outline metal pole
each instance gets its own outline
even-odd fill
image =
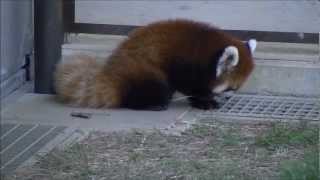
[[[34,16],[35,32],[34,36],[35,40],[35,93],[54,93],[53,82],[53,71],[54,73],[56,63],[61,59],[61,46],[63,42],[63,11],[62,0],[34,0]]]

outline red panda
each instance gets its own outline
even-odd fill
[[[55,84],[57,95],[65,102],[77,106],[97,108],[127,108],[139,110],[166,110],[174,92],[178,91],[188,96],[191,106],[202,109],[216,108],[218,104],[214,101],[213,96],[228,90],[238,90],[251,73],[254,67],[252,54],[256,47],[256,43],[254,39],[244,42],[214,27],[204,23],[181,19],[156,22],[134,30],[113,52],[104,64],[98,64],[95,59],[85,56],[79,56],[69,62],[60,62],[57,66],[55,74]]]

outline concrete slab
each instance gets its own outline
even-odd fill
[[[249,93],[269,95],[303,96],[316,97],[320,98],[320,68],[319,64],[292,63],[283,63],[275,61],[276,62],[267,62],[263,64],[259,64],[255,69],[252,75],[240,91],[245,93]]]
[[[60,126],[65,126],[79,129],[90,130],[103,130],[107,131],[122,130],[134,128],[150,129],[155,128],[165,129],[175,122],[183,113],[189,110],[187,102],[180,101],[172,103],[167,111],[136,111],[125,109],[103,109],[88,109],[71,107],[58,103],[53,95],[27,94],[14,103],[6,107],[1,113],[2,123],[25,123]],[[70,116],[72,112],[90,113],[91,117],[88,119]]]

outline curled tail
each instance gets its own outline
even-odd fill
[[[106,108],[119,106],[119,99],[117,93],[116,88],[112,80],[102,71],[103,65],[94,58],[86,55],[79,55],[71,57],[70,59],[61,62],[57,65],[55,73],[55,86],[57,94],[60,100],[64,102],[74,106],[87,107],[99,108],[100,107],[106,107]]]

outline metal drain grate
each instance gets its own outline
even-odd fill
[[[306,98],[285,97],[277,96],[269,96],[249,95],[235,94],[230,96],[223,96],[217,99],[220,103],[221,107],[218,109],[210,111],[206,111],[202,113],[200,113],[200,117],[205,117],[203,118],[218,116],[228,117],[232,116],[235,117],[258,118],[262,118],[296,120],[301,120],[320,121],[320,99]]]

